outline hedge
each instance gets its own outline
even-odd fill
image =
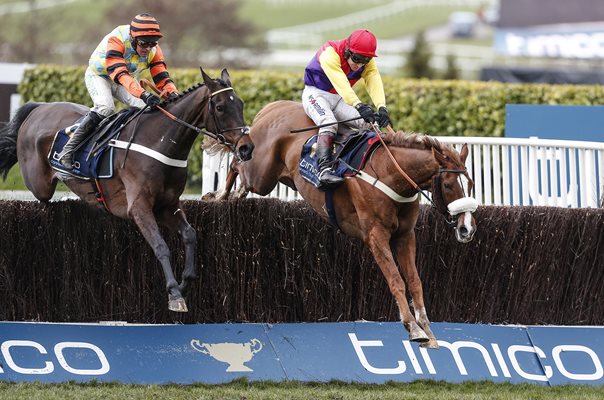
[[[427,80],[403,79],[383,76],[388,106],[395,127],[402,130],[447,136],[503,136],[505,123],[505,104],[562,104],[589,105],[604,104],[604,90],[601,86],[587,85],[507,84],[491,82]],[[303,88],[302,73],[255,70],[229,70],[234,88],[245,103],[245,118],[250,125],[255,114],[265,105],[273,101],[282,99],[299,100]],[[25,71],[24,78],[18,89],[25,101],[41,101],[45,102],[66,101],[92,105],[84,83],[84,67],[41,65]],[[171,76],[179,88],[183,90],[201,81],[199,69],[171,69]],[[201,179],[200,167],[201,153],[196,145],[191,157],[190,169],[190,182]],[[218,77],[220,70],[208,70],[209,76]],[[363,99],[367,101],[364,91],[360,90]]]
[[[197,232],[197,265],[199,276],[187,297],[188,313],[180,314],[168,311],[164,276],[151,248],[131,221],[123,220],[79,201],[53,202],[47,205],[36,202],[0,201],[0,320],[15,321],[95,322],[101,320],[122,320],[134,323],[317,322],[353,321],[363,319],[377,321],[399,321],[399,311],[382,274],[364,243],[336,231],[304,201],[285,202],[274,199],[247,199],[215,203],[189,200],[182,204],[188,219]],[[475,214],[478,229],[473,241],[464,245],[455,240],[453,231],[433,208],[422,204],[416,228],[418,269],[423,285],[427,311],[433,321],[483,323],[601,325],[604,320],[604,209],[569,209],[550,207],[479,207]],[[184,252],[178,235],[164,231],[174,261],[176,277],[181,277]]]
[[[435,135],[458,136],[504,136],[505,104],[562,104],[589,105],[604,104],[604,90],[602,86],[588,85],[506,84],[495,82],[425,80],[403,79],[383,76],[388,106],[396,128]],[[254,115],[267,103],[282,99],[299,100],[303,88],[302,73],[266,71],[262,70],[235,70],[230,72],[233,85],[245,103],[246,120],[251,123]],[[68,101],[91,105],[84,83],[84,67],[41,65],[27,71],[19,88],[24,101]],[[178,87],[183,90],[202,80],[199,69],[172,69],[171,74]],[[208,70],[210,76],[219,76],[220,70]]]

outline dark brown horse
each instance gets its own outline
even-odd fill
[[[243,116],[243,103],[232,88],[228,73],[225,68],[220,79],[213,80],[201,69],[204,83],[191,88],[175,99],[159,105],[177,119],[171,119],[157,109],[142,114],[122,130],[121,139],[132,142],[126,158],[126,149],[115,148],[113,178],[98,180],[97,184],[106,204],[102,205],[91,191],[91,182],[54,171],[47,160],[56,131],[70,125],[88,110],[85,106],[69,103],[28,103],[21,107],[7,126],[0,131],[0,172],[5,174],[18,161],[25,184],[39,201],[48,202],[53,196],[58,180],[62,180],[80,198],[95,206],[103,207],[116,216],[134,221],[153,250],[162,267],[165,276],[170,310],[186,312],[185,296],[191,283],[197,276],[195,265],[196,232],[188,223],[179,199],[185,187],[187,172],[186,160],[199,132],[215,137],[235,153],[235,157],[242,160],[250,159],[253,148]],[[160,232],[158,223],[181,236],[185,249],[185,265],[179,286],[172,269],[170,250]]]
[[[373,153],[363,169],[364,179],[348,178],[332,193],[337,222],[342,232],[365,241],[381,270],[398,305],[402,321],[410,336],[410,340],[421,342],[424,347],[437,348],[438,344],[432,332],[424,303],[423,290],[415,264],[416,246],[414,229],[419,213],[419,200],[414,184],[403,177],[383,146]],[[256,147],[253,159],[245,163],[233,162],[225,190],[216,199],[227,198],[237,175],[241,178],[240,196],[250,191],[262,195],[268,195],[279,181],[297,190],[301,195],[323,218],[329,219],[325,209],[325,195],[302,177],[299,171],[300,157],[302,146],[316,130],[305,133],[290,133],[291,130],[312,126],[313,122],[304,113],[301,104],[289,101],[278,101],[268,105],[255,117],[250,135]],[[434,203],[455,229],[457,241],[470,242],[477,228],[472,214],[477,205],[475,200],[466,196],[460,176],[465,176],[469,196],[473,184],[464,165],[469,150],[465,144],[460,153],[450,146],[441,144],[431,136],[409,135],[394,132],[384,137],[390,151],[399,166],[419,188],[431,191]],[[411,312],[407,299],[405,285],[398,268],[402,273],[411,293],[415,316]],[[376,185],[375,177],[381,182]]]

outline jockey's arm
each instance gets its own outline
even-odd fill
[[[372,59],[366,66],[361,76],[365,82],[365,86],[370,97],[377,109],[381,107],[385,107],[386,105],[385,97],[382,79],[376,64],[375,59]]]
[[[339,56],[333,47],[327,47],[321,54],[319,57],[319,62],[323,70],[336,91],[343,99],[346,103],[354,107],[362,101],[360,100],[352,88],[349,81],[341,67],[340,62],[340,58]]]
[[[165,90],[169,93],[178,92],[176,86],[170,78],[162,51],[158,44],[156,47],[156,52],[153,58],[149,63],[150,71],[152,77],[155,84],[159,90]]]
[[[106,56],[107,71],[109,75],[110,79],[126,88],[130,94],[139,98],[144,91],[138,81],[131,76],[128,71],[126,62],[124,58],[125,50],[123,42],[118,37],[111,37],[108,41]]]

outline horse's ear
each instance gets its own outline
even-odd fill
[[[209,86],[212,82],[212,78],[207,75],[201,66],[200,65],[200,70],[205,84]]]
[[[221,79],[226,82],[228,86],[232,86],[230,79],[230,76],[226,68],[224,68],[221,73]]]
[[[466,142],[462,147],[460,153],[460,157],[463,164],[465,165],[466,160],[469,154],[469,148]]]
[[[441,166],[445,166],[447,163],[445,155],[443,154],[439,151],[432,147],[432,153],[434,157]]]

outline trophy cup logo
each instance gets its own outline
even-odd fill
[[[253,372],[253,370],[243,364],[252,359],[254,355],[261,351],[263,347],[262,343],[255,338],[246,343],[214,343],[216,344],[202,343],[196,339],[191,340],[191,347],[197,351],[208,355],[217,360],[228,364],[227,372]]]

